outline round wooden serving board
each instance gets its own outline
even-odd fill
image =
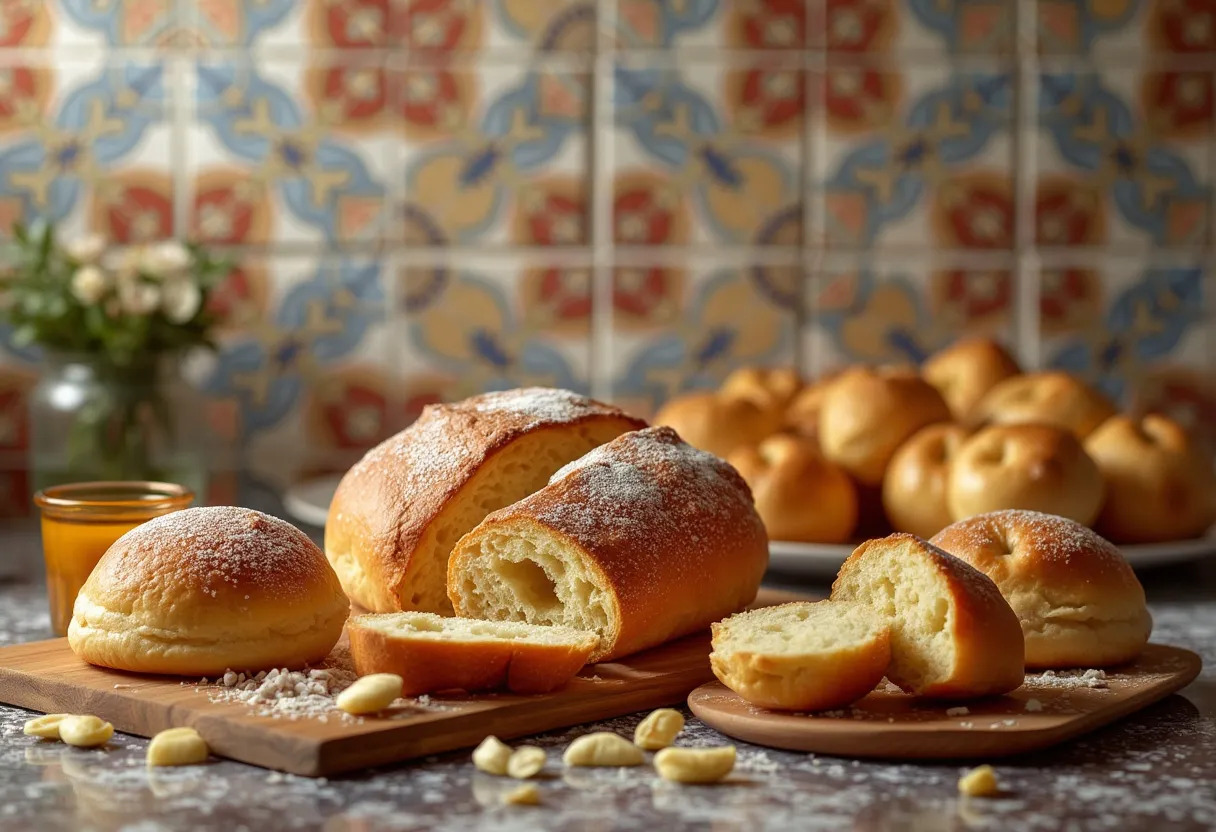
[[[886,684],[848,708],[811,714],[786,713],[755,707],[717,681],[703,685],[689,694],[688,705],[699,719],[726,735],[758,745],[850,757],[924,760],[983,758],[1006,756],[1050,747],[1127,716],[1183,688],[1197,677],[1202,665],[1199,655],[1181,648],[1150,643],[1137,662],[1107,672],[1106,688],[1060,687],[1039,682],[1041,674],[1027,674],[1027,683],[1007,696],[963,702],[928,701],[905,694]],[[1026,710],[1031,699],[1039,702],[1042,710]],[[967,712],[946,712],[966,707]]]

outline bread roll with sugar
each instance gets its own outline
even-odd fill
[[[927,425],[950,420],[950,411],[940,394],[911,369],[898,367],[886,368],[854,367],[835,379],[827,389],[820,409],[818,438],[825,457],[843,467],[862,485],[876,488],[880,486],[889,461],[901,444],[913,434]]]
[[[723,458],[739,447],[756,443],[779,430],[782,416],[780,411],[764,407],[747,398],[729,397],[710,392],[686,394],[672,399],[653,417],[655,426],[670,426],[690,445]]]
[[[1095,525],[1102,534],[1120,543],[1148,543],[1188,539],[1200,536],[1216,521],[1216,477],[1211,462],[1182,426],[1165,416],[1151,414],[1139,419],[1128,416],[1116,416],[1109,419],[1086,439],[1085,448],[1103,476],[1107,495]]]
[[[882,496],[884,511],[893,528],[927,538],[938,532],[952,521],[948,503],[949,472],[952,461],[970,432],[962,426],[952,423],[939,423],[922,429],[902,444],[893,457],[884,476]]]
[[[187,509],[150,520],[123,535],[103,555],[78,595],[67,635],[72,651],[88,663],[134,672],[196,676],[218,675],[228,670],[255,671],[276,667],[296,668],[325,658],[339,639],[350,605],[324,555],[304,533],[279,519],[252,510],[226,506]]]
[[[1013,424],[1036,423],[1049,424],[1067,429],[1080,439],[1084,439],[1103,422],[1116,412],[1114,405],[1102,394],[1079,379],[1065,372],[1049,371],[1011,377],[993,386],[976,405],[969,419],[976,424]]]
[[[1025,641],[1026,667],[1035,669],[1104,666],[1130,661],[1140,653],[1149,638],[1152,622],[1146,607],[1144,589],[1117,548],[1089,529],[1067,518],[1026,511],[1008,510],[981,515],[950,525],[935,537],[933,543],[990,576],[1019,618]]]
[[[567,683],[584,665],[599,641],[595,634],[566,627],[539,626],[516,622],[495,622],[462,618],[442,617],[432,613],[402,612],[355,616],[348,624],[352,660],[360,676],[376,673],[394,673],[403,679],[402,695],[411,696],[455,689],[475,691],[503,688],[520,694],[551,692]]]
[[[1023,509],[1052,512],[1088,525],[1095,519],[1103,501],[1104,483],[1096,465],[1073,435],[1065,429],[1048,425],[1019,424],[992,426],[982,430],[964,442],[951,465],[948,500],[951,514],[955,520],[1002,509]]]
[[[938,390],[946,401],[957,421],[966,421],[977,404],[990,389],[1000,382],[1021,372],[1018,364],[1005,348],[995,341],[985,338],[968,338],[957,342],[931,357],[922,368],[923,377]]]
[[[684,443],[673,430],[662,426],[626,434],[559,470],[544,489],[491,515],[458,542],[448,566],[448,589],[457,615],[482,619],[568,626],[597,633],[601,640],[590,661],[617,658],[705,628],[753,601],[768,561],[767,538],[746,483],[725,461]]]
[[[428,406],[413,425],[371,450],[343,477],[331,504],[325,535],[325,550],[349,597],[365,609],[380,612],[414,609],[451,615],[445,584],[447,559],[455,542],[493,510],[515,502],[544,486],[552,472],[595,447],[646,424],[612,407],[565,390],[526,388],[480,395],[457,403]]]
[[[752,704],[771,709],[809,711],[840,707],[861,698],[873,690],[884,675],[891,658],[889,627],[877,613],[862,605],[825,601],[789,603],[736,614],[712,626],[711,668],[718,680]]]
[[[907,692],[938,698],[970,698],[1007,693],[1023,684],[1024,648],[1020,622],[991,579],[964,562],[911,534],[901,533],[865,542],[844,563],[832,587],[831,600],[866,604],[886,620],[891,632],[891,663],[886,672],[888,678]]]
[[[856,488],[844,470],[824,458],[813,441],[790,435],[774,435],[756,446],[737,449],[728,459],[752,489],[757,511],[763,520],[770,539],[807,542],[838,543],[848,541],[857,525],[858,507]]]
[[[777,413],[782,413],[802,387],[802,380],[797,370],[791,367],[748,367],[735,370],[725,379],[719,389],[719,395],[724,398],[741,398],[751,401],[763,409]]]

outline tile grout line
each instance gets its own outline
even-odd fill
[[[817,31],[826,38],[826,5],[816,0],[806,0],[804,7],[805,31],[804,59],[802,68],[804,88],[804,103],[802,140],[802,198],[803,212],[802,245],[798,284],[794,346],[795,368],[805,377],[812,376],[816,368],[813,333],[817,320],[816,311],[810,307],[815,297],[815,285],[819,263],[819,243],[823,195],[818,184],[818,165],[823,149],[820,145],[819,116],[815,106],[825,93],[827,81],[824,56],[826,47],[811,48],[811,31]]]
[[[194,112],[194,81],[189,58],[181,54],[176,54],[167,59],[167,68],[173,77],[170,90],[171,114],[171,147],[170,156],[172,168],[171,177],[173,190],[172,233],[175,238],[185,239],[189,232],[189,215],[191,203],[188,147],[190,126]]]
[[[1035,184],[1037,173],[1037,100],[1038,82],[1036,15],[1035,0],[1020,0],[1015,4],[1014,95],[1014,121],[1013,130],[1015,206],[1014,227],[1014,273],[1016,296],[1014,313],[1015,351],[1024,366],[1039,367],[1042,362],[1040,307],[1041,277],[1035,246],[1036,235]]]
[[[591,217],[590,239],[592,262],[592,301],[588,351],[590,392],[593,397],[606,400],[612,397],[613,297],[612,242],[612,184],[611,179],[612,145],[609,131],[612,127],[613,59],[608,22],[615,20],[616,0],[603,0],[596,5],[595,51],[590,82],[591,118],[587,160],[591,169],[589,202]]]

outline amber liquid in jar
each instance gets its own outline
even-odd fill
[[[102,556],[115,541],[129,530],[151,519],[189,506],[194,496],[190,490],[173,483],[139,482],[90,482],[51,487],[37,493],[33,499],[41,510],[41,529],[52,627],[57,635],[66,635],[77,594]]]

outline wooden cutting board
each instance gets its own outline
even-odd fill
[[[851,757],[898,759],[968,759],[1001,757],[1050,747],[1131,714],[1183,688],[1197,677],[1202,665],[1199,655],[1181,648],[1150,643],[1137,662],[1108,672],[1102,688],[1066,687],[1044,683],[1040,674],[1028,674],[1024,686],[1006,696],[961,703],[922,700],[891,689],[877,690],[847,709],[810,715],[776,712],[753,706],[717,681],[702,685],[689,696],[688,705],[701,720],[728,736],[765,746]],[[1031,699],[1037,700],[1041,710],[1026,709]]]
[[[173,677],[132,674],[91,666],[74,656],[64,638],[0,648],[0,701],[43,712],[91,713],[111,722],[118,731],[144,736],[177,726],[195,726],[217,755],[306,776],[330,775],[472,746],[491,733],[507,739],[683,702],[690,691],[713,677],[708,664],[709,636],[708,631],[611,663],[589,666],[565,688],[550,694],[531,696],[496,694],[436,699],[385,715],[351,723],[334,717],[289,719],[256,716],[248,704],[211,702],[207,690]],[[755,607],[801,597],[763,589]]]

